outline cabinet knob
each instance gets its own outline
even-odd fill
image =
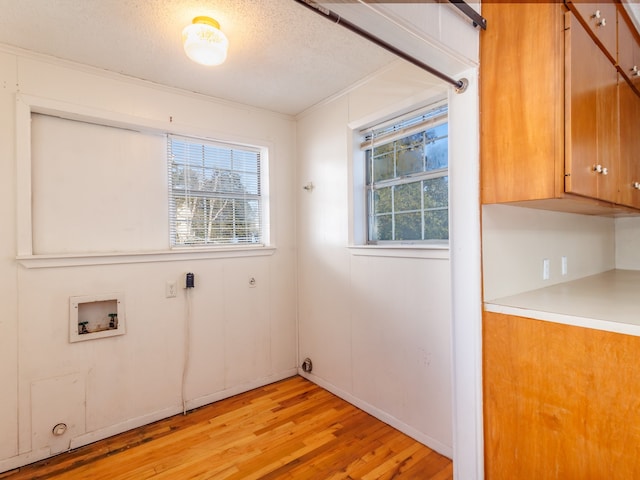
[[[638,73],[638,69],[637,65],[635,65],[629,70],[633,73]]]
[[[634,182],[633,184],[633,188],[639,190],[640,190],[640,182]]]
[[[603,27],[606,26],[606,19],[602,17],[601,18],[601,14],[600,10],[596,10],[592,16],[592,18],[593,18],[597,20],[596,25],[599,26]]]
[[[609,174],[608,173],[608,168],[603,166],[599,164],[598,164],[593,167],[593,171],[600,174],[605,175]]]

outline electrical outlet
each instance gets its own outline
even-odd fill
[[[165,285],[165,297],[168,298],[175,298],[177,294],[177,282],[175,281],[167,281]]]
[[[543,264],[542,279],[545,280],[549,280],[550,276],[550,260],[548,259],[543,259]]]

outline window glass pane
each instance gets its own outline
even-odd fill
[[[418,144],[413,144],[409,146],[406,146],[398,150],[397,159],[397,176],[399,177],[413,173],[424,171],[424,145],[422,141]],[[420,134],[420,139],[422,139],[424,135]]]
[[[448,203],[448,176],[445,176],[423,181],[424,209],[447,207]]]
[[[415,182],[396,186],[394,194],[394,212],[400,212],[416,210],[421,210],[421,182]]]
[[[448,138],[444,137],[433,141],[426,145],[427,170],[429,171],[448,167]]]
[[[395,215],[395,240],[422,240],[422,216],[421,212],[414,212],[412,213],[400,213]]]
[[[392,217],[389,213],[388,215],[382,215],[373,217],[372,234],[372,239],[375,241],[384,241],[393,240],[392,231]]]
[[[244,192],[256,195],[260,193],[259,188],[259,177],[257,173],[240,173],[240,182],[242,186]]]
[[[185,167],[181,165],[177,165],[173,164],[171,171],[172,179],[171,178],[173,189],[185,189],[187,184],[186,179],[187,173]]]
[[[392,213],[392,187],[387,187],[375,191],[373,197],[374,197],[373,204],[373,210],[374,215],[378,215],[382,213]]]
[[[258,169],[258,165],[255,152],[245,152],[235,150],[233,157],[233,169],[237,171],[250,172],[257,173]]]
[[[210,145],[203,145],[203,164],[210,168],[220,169],[224,169],[228,170],[232,169],[232,151],[230,150]]]
[[[380,155],[374,157],[373,173],[374,179],[374,183],[382,180],[390,179],[394,177],[394,154],[393,149],[391,152]]]
[[[442,209],[440,210],[435,210],[425,211],[424,230],[424,239],[444,240],[448,240],[448,209]]]

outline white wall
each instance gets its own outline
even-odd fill
[[[615,258],[616,268],[623,269],[640,270],[640,237],[640,218],[636,217],[622,217],[615,220]]]
[[[6,48],[0,51],[0,209],[4,229],[0,241],[0,299],[4,308],[0,323],[0,426],[0,472],[42,457],[182,411],[181,389],[187,314],[189,310],[191,347],[185,389],[188,408],[199,405],[296,373],[296,359],[294,155],[295,151],[295,122],[289,117],[186,93]],[[88,111],[108,112],[186,133],[266,145],[270,147],[271,223],[275,249],[253,257],[239,251],[209,259],[156,252],[168,249],[168,235],[158,241],[157,232],[166,232],[166,201],[148,207],[159,209],[147,219],[150,239],[143,239],[132,255],[75,256],[83,252],[103,252],[107,247],[95,233],[85,235],[82,248],[72,242],[56,243],[64,235],[56,231],[55,241],[34,237],[47,254],[56,257],[53,262],[16,261],[17,207],[21,193],[16,186],[16,127],[15,93]],[[69,296],[124,293],[127,325],[126,335],[69,344]],[[105,205],[101,215],[109,227],[124,229],[124,224],[115,221],[120,207],[145,195],[144,190],[114,189],[129,198]],[[196,288],[188,293],[180,288],[177,298],[165,298],[165,281],[183,282],[187,270],[196,273]],[[156,171],[143,179],[153,191],[161,191],[166,175],[166,158],[157,158]],[[122,168],[116,177],[107,164],[104,178],[118,178],[133,186],[141,181]],[[69,425],[68,433],[58,439],[51,436],[51,427],[62,420]],[[34,221],[51,232],[56,219],[35,217]],[[74,172],[66,172],[59,188],[74,180]],[[95,195],[101,195],[110,185],[97,185]],[[43,180],[34,170],[34,189]],[[249,288],[250,275],[257,279],[257,287]],[[69,246],[82,252],[61,251]]]
[[[446,88],[425,73],[405,63],[399,62],[389,70],[352,91],[305,113],[298,120],[298,212],[299,346],[300,358],[310,357],[313,362],[312,379],[450,457],[452,453],[450,270],[448,249],[392,252],[374,247],[350,248],[354,221],[351,211],[353,132],[350,128],[384,116],[446,92]],[[310,193],[301,188],[310,181],[315,187]]]
[[[0,317],[0,378],[4,384],[0,391],[0,426],[0,460],[17,455],[18,449],[18,420],[17,416],[18,406],[18,370],[17,366],[18,346],[18,307],[17,268],[15,260],[16,246],[15,227],[16,223],[15,212],[15,122],[14,93],[17,82],[17,71],[16,60],[14,56],[0,52],[0,172],[0,216],[3,233],[0,237],[0,303],[3,307],[3,313]]]
[[[617,240],[613,218],[554,212],[504,205],[485,205],[482,210],[483,242],[484,300],[490,300],[556,284],[609,270],[616,267],[615,253]],[[543,259],[550,259],[550,280],[542,280]],[[561,276],[561,256],[567,256],[569,275]]]

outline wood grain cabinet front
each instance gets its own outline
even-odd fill
[[[627,198],[625,190],[632,165],[621,157],[621,142],[628,140],[622,137],[629,128],[620,124],[628,120],[636,131],[640,125],[629,105],[621,106],[622,92],[618,65],[617,24],[617,6],[613,3],[568,3],[569,7],[556,3],[489,3],[483,4],[483,13],[489,26],[480,39],[480,107],[481,197],[483,204],[510,203],[531,207],[579,213],[607,215],[639,213],[640,204]],[[596,11],[608,20],[598,27]],[[639,47],[631,42],[630,52]]]
[[[618,199],[619,158],[618,80],[617,70],[601,49],[594,43],[575,15],[567,12],[565,35],[565,61],[566,69],[565,98],[566,105],[565,116],[565,192],[615,203]]]
[[[615,63],[617,48],[617,8],[615,3],[611,2],[575,2],[571,1],[567,4],[578,16],[585,27],[592,32],[596,40],[601,46],[606,55]]]
[[[618,55],[617,62],[620,72],[625,78],[630,83],[637,89],[640,89],[640,44],[639,37],[628,16],[622,10],[618,10]]]
[[[640,209],[640,136],[639,132],[640,120],[640,97],[636,94],[628,83],[624,81],[619,81],[620,115],[620,164],[619,203]]]
[[[563,6],[558,4],[513,3],[509,4],[489,2],[483,4],[483,16],[487,19],[488,27],[480,36],[480,118],[481,186],[483,203],[503,203],[557,198],[564,193],[564,89]]]
[[[483,363],[485,462],[485,479],[492,480],[640,479],[640,459],[637,454],[640,443],[640,377],[637,366],[640,337],[484,311],[483,329]]]

